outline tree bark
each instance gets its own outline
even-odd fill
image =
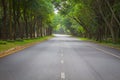
[[[7,5],[6,0],[2,0],[3,13],[3,19],[2,17],[3,21],[3,24],[1,33],[2,35],[1,34],[1,39],[6,40],[7,38],[7,31],[6,33],[7,29]]]

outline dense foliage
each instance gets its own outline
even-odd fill
[[[51,0],[0,0],[0,39],[3,40],[9,40],[7,39],[12,40],[20,39],[33,38],[40,37],[48,35],[51,35],[52,33],[52,29],[51,22],[54,15],[54,10],[53,5]]]
[[[67,29],[69,29],[72,35],[80,36],[94,39],[98,41],[110,40],[115,43],[118,42],[119,42],[120,36],[120,1],[118,0],[57,0],[57,3],[54,4],[60,4],[55,6],[65,18],[66,16],[66,23],[62,25],[66,25]]]
[[[71,33],[72,35],[85,37],[97,40],[98,41],[110,40],[115,43],[120,41],[120,1],[118,0],[0,0],[0,39],[3,40],[8,40],[8,39],[12,40],[28,38],[43,37],[41,36],[51,35],[54,27],[54,32],[63,33]],[[60,12],[54,16],[54,10],[57,10]]]

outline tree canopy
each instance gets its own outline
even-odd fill
[[[54,14],[54,7],[51,0],[0,0],[0,5],[1,3],[0,10],[0,39],[5,40],[9,40],[7,39],[13,40],[20,39],[33,38],[42,36],[51,35],[52,33],[52,28],[51,24]]]
[[[120,37],[120,5],[120,1],[118,0],[59,0],[54,4],[58,4],[60,5],[55,5],[61,15],[65,16],[66,20],[66,23],[64,25],[66,25],[66,27],[71,33],[72,34],[76,36],[80,36],[94,39],[98,41],[102,41],[106,40],[111,39],[114,43],[119,41]],[[67,26],[66,24],[67,22],[69,25]]]
[[[2,40],[6,40],[10,39],[11,40],[22,39],[31,38],[40,37],[53,34],[51,33],[53,32],[66,33],[71,34],[77,36],[85,37],[97,40],[98,41],[110,40],[115,43],[120,41],[120,1],[118,0],[0,0],[0,26],[0,39]],[[59,13],[55,14],[55,10],[59,11],[57,12]]]

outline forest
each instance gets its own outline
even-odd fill
[[[62,3],[61,0],[56,0],[59,2],[55,2],[55,5],[59,12],[63,17],[61,22],[65,28],[63,29],[68,30],[69,30],[68,32],[75,36],[85,37],[91,39],[98,41],[111,41],[113,43],[119,43],[120,41],[120,0],[62,0]]]
[[[41,37],[45,36],[50,35],[52,34],[52,30],[51,21],[53,17],[54,13],[54,10],[53,5],[50,0],[0,0],[0,40],[12,40],[25,39],[29,39],[34,38]]]
[[[119,43],[120,41],[120,0],[0,0],[0,40],[10,40],[23,39],[32,38],[41,37],[45,36],[50,35],[53,33],[63,33],[70,34],[76,36],[83,37],[96,40],[97,41],[109,41],[109,40],[113,43]],[[55,12],[56,10],[56,14]]]

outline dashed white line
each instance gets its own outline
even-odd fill
[[[59,61],[61,62],[62,65],[64,62],[64,60]]]
[[[63,54],[61,54],[61,57],[63,57]]]
[[[65,78],[65,72],[61,72],[61,79],[64,80]]]

